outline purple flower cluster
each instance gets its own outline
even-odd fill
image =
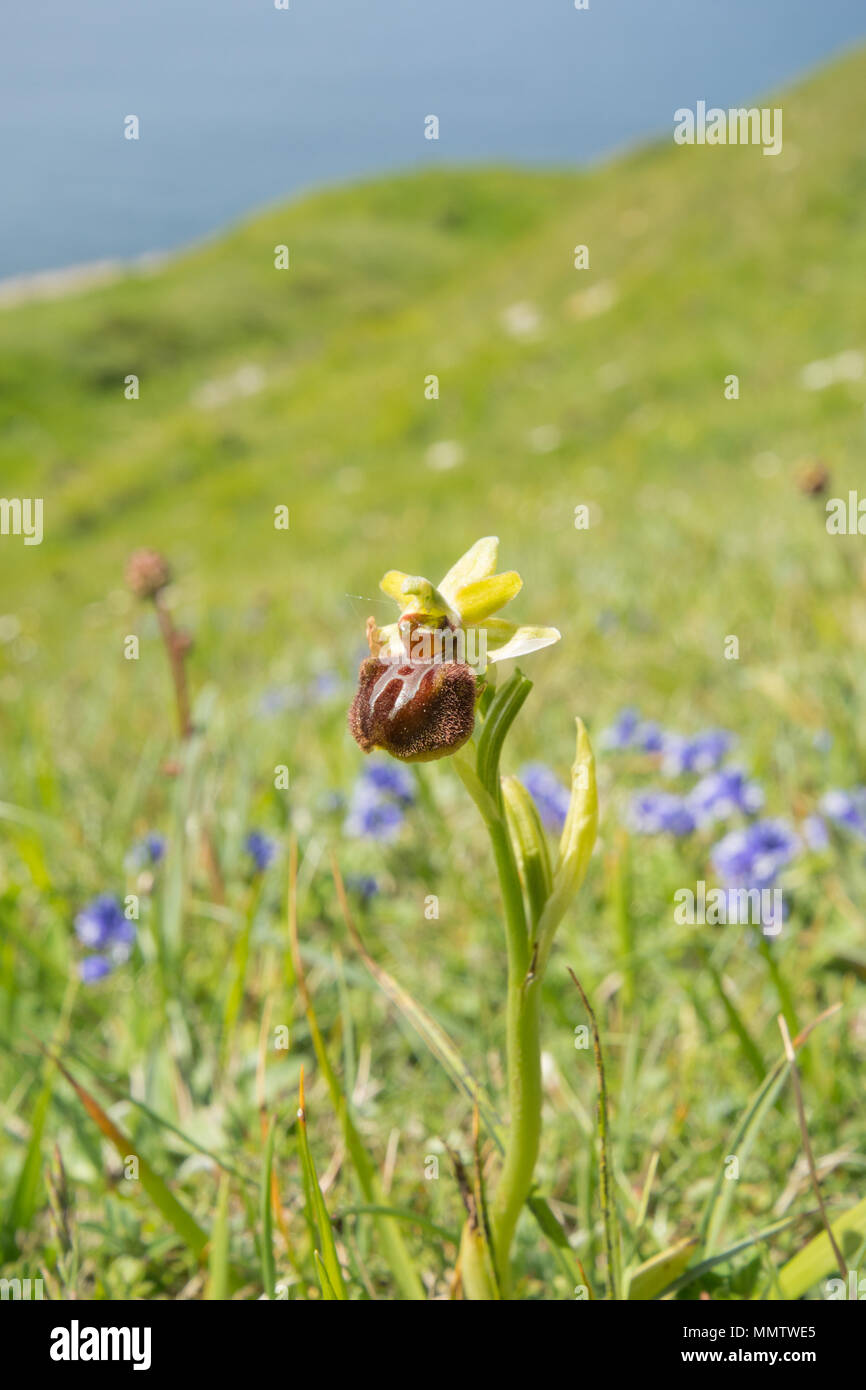
[[[262,873],[268,868],[276,853],[276,842],[258,830],[251,830],[247,836],[245,843],[245,849],[252,859],[255,872]]]
[[[735,741],[734,736],[727,731],[719,729],[709,729],[692,736],[686,736],[670,733],[663,734],[661,771],[664,775],[672,778],[690,773],[704,773],[717,766],[731,749]]]
[[[830,790],[822,798],[820,808],[824,815],[859,838],[866,839],[866,787],[856,787],[850,791]]]
[[[520,770],[519,777],[535,802],[544,827],[556,833],[561,833],[565,823],[570,800],[569,791],[550,768],[538,761],[524,765]]]
[[[126,918],[116,898],[105,893],[94,899],[76,915],[74,926],[76,933],[83,946],[92,953],[83,958],[79,964],[79,975],[85,983],[91,983],[108,975],[115,967],[128,959],[136,940],[136,930],[134,924]]]
[[[706,775],[686,795],[654,789],[639,793],[632,798],[627,817],[631,829],[640,834],[670,833],[679,836],[688,835],[700,827],[728,818],[737,812],[750,816],[762,807],[764,798],[761,788],[749,779],[742,768],[726,767]]]
[[[631,830],[641,834],[652,834],[669,833],[680,836],[692,833],[696,828],[695,817],[684,797],[662,790],[650,790],[633,796],[627,814],[627,820]]]
[[[704,773],[717,766],[735,743],[733,734],[721,729],[708,729],[691,736],[686,736],[664,729],[656,722],[643,720],[637,710],[628,708],[621,711],[612,725],[600,734],[600,747],[611,750],[627,750],[661,755],[661,767],[664,775],[674,777],[689,773]]]
[[[804,841],[808,848],[816,852],[821,852],[827,849],[830,843],[830,837],[826,822],[820,815],[814,814],[805,818],[801,828]]]
[[[763,791],[757,783],[748,780],[746,772],[740,767],[728,766],[708,774],[699,781],[687,796],[687,801],[697,824],[704,824],[727,819],[736,812],[750,816],[762,808],[764,800]]]
[[[712,848],[711,855],[712,864],[721,880],[729,888],[767,888],[773,885],[781,869],[795,857],[800,847],[799,840],[787,823],[778,819],[765,819],[731,831]]]
[[[164,857],[166,848],[166,842],[164,837],[158,833],[151,832],[134,845],[128,856],[127,865],[134,870],[139,870],[149,867],[154,867],[161,862]]]
[[[360,898],[365,904],[380,892],[378,880],[374,877],[369,875],[346,875],[346,887]]]
[[[718,767],[735,742],[733,734],[726,730],[713,728],[688,736],[664,729],[655,722],[643,720],[637,710],[629,708],[620,712],[612,726],[602,732],[599,745],[607,749],[636,751],[659,755],[660,769],[666,777],[675,778],[690,774],[702,774],[701,779],[688,795],[653,789],[634,795],[626,818],[633,830],[642,834],[670,833],[679,836],[688,835],[702,825],[725,819],[736,812],[752,815],[763,803],[763,793],[739,767]]]
[[[353,786],[344,828],[350,837],[389,841],[397,835],[405,818],[405,810],[414,800],[414,784],[411,774],[400,763],[376,759],[367,765]]]
[[[657,723],[642,720],[637,710],[630,707],[621,711],[612,725],[601,733],[599,743],[601,748],[612,750],[630,750],[654,753],[663,751],[665,733]]]

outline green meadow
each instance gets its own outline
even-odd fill
[[[763,814],[800,829],[828,791],[866,784],[866,539],[827,532],[826,501],[866,487],[866,52],[855,52],[794,87],[759,99],[784,111],[784,149],[651,145],[584,172],[438,168],[324,192],[266,211],[182,255],[73,294],[0,307],[0,494],[44,499],[44,541],[0,536],[0,1273],[42,1279],[51,1298],[322,1298],[450,1297],[464,1211],[453,1154],[495,1184],[498,1160],[490,1113],[505,1117],[503,1038],[505,954],[495,870],[474,809],[448,759],[411,769],[412,799],[392,840],[349,834],[346,811],[366,761],[345,727],[369,614],[389,623],[397,614],[377,583],[392,568],[438,580],[478,536],[500,536],[500,564],[525,580],[507,616],[560,628],[562,641],[519,663],[535,685],[510,734],[503,771],[542,761],[567,785],[579,715],[596,747],[601,821],[587,880],[557,937],[542,999],[543,1134],[536,1180],[546,1215],[526,1211],[516,1233],[517,1299],[599,1297],[821,1298],[838,1270],[811,1177],[795,1098],[799,1083],[822,1198],[844,1261],[865,1274],[866,842],[841,826],[784,869],[787,922],[772,942],[747,925],[679,925],[673,894],[714,876],[710,850],[737,818],[679,837],[630,831],[629,798],[652,787],[687,792],[694,779],[666,782],[652,754],[608,749],[601,735],[625,706],[685,736],[715,726],[737,736],[733,757],[765,791]],[[180,744],[156,613],[124,584],[128,555],[143,546],[164,552],[175,575],[165,603],[193,640],[187,663],[195,733]],[[138,901],[132,955],[102,980],[80,981],[76,915],[100,893]],[[609,1114],[606,1148],[623,1277],[612,1279],[601,1206],[594,1055],[575,1032],[588,1020],[566,967],[576,972],[599,1022]],[[336,862],[366,951],[400,986],[388,997],[351,937],[333,880]],[[274,858],[259,874],[244,845],[252,829],[274,841]],[[148,867],[132,851],[149,833],[165,837],[165,856]],[[779,1014],[794,1037],[820,1018],[786,1067]],[[421,1009],[451,1041],[433,1046]],[[291,952],[290,881],[300,950]],[[296,1121],[302,1070],[307,1128]],[[482,1110],[474,1153],[473,1094]]]

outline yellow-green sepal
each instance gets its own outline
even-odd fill
[[[598,822],[598,801],[595,762],[588,734],[582,721],[578,717],[575,761],[572,767],[570,802],[553,877],[553,887],[538,925],[539,967],[543,969],[559,922],[584,881],[596,838]]]
[[[535,927],[552,890],[553,878],[547,841],[534,800],[517,777],[510,775],[502,778],[502,792],[508,826],[529,909],[530,924]]]

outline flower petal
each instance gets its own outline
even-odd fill
[[[499,542],[498,537],[491,536],[480,539],[454,564],[440,583],[439,590],[452,605],[458,590],[467,585],[492,576],[495,571]]]
[[[454,597],[453,603],[464,625],[478,625],[509,602],[522,589],[522,580],[517,572],[511,571],[481,579],[465,585],[458,590]]]
[[[403,600],[403,583],[411,577],[403,572],[392,570],[383,575],[379,587],[384,593],[402,606]]]
[[[551,627],[521,626],[514,629],[513,634],[500,646],[491,648],[488,641],[487,658],[489,663],[493,663],[517,658],[557,642],[561,637],[560,631]],[[489,625],[485,625],[489,636],[495,639],[496,635]]]
[[[410,611],[419,615],[438,619],[444,616],[454,619],[456,615],[443,595],[424,576],[412,576],[399,571],[390,571],[385,574],[380,582],[380,589],[387,595],[399,604],[402,612]]]
[[[396,659],[404,656],[404,649],[398,623],[396,622],[377,629],[378,651],[373,653],[383,659]]]
[[[420,576],[411,576],[405,580],[403,586],[403,594],[400,600],[402,608],[426,617],[438,618],[456,616],[445,597],[434,587],[430,581]]]

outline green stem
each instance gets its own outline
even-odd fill
[[[514,979],[509,971],[506,1023],[507,1031],[507,1061],[510,1119],[504,1164],[491,1207],[491,1230],[499,1284],[504,1296],[508,1296],[510,1288],[510,1250],[520,1212],[530,1192],[540,1144],[542,1096],[540,1054],[540,981],[526,982],[525,973]]]
[[[511,1286],[510,1251],[520,1211],[530,1192],[540,1141],[541,1117],[540,1009],[541,979],[534,976],[522,889],[515,857],[499,797],[497,804],[485,793],[459,756],[455,759],[461,778],[478,806],[490,835],[505,913],[508,966],[506,1022],[506,1054],[510,1115],[504,1162],[491,1207],[491,1233],[499,1291],[507,1298]],[[463,1261],[464,1289],[471,1299],[496,1296],[483,1281],[474,1279]]]

